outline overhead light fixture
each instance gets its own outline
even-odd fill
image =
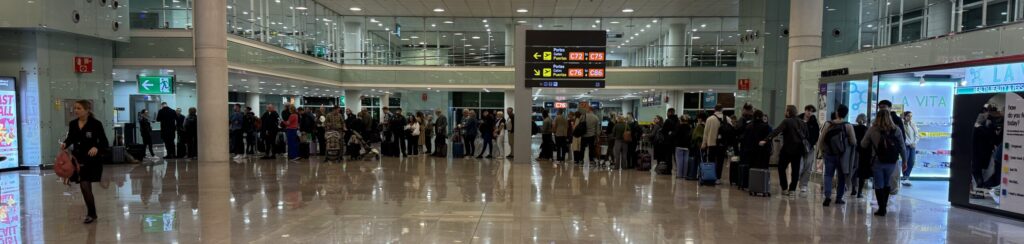
[[[300,7],[295,7],[296,10],[306,10],[309,8],[302,6],[298,6]]]
[[[370,21],[371,23],[375,23],[380,22],[374,18],[371,18]]]
[[[627,9],[623,9],[622,12],[625,13],[630,13],[634,12],[634,10],[629,8],[625,8]]]
[[[700,27],[702,28],[704,28],[708,25],[704,24],[701,24]]]
[[[459,36],[463,35],[463,33],[454,33],[455,36]]]
[[[592,25],[592,28],[597,28],[597,25]]]
[[[517,9],[516,11],[519,13],[526,13],[529,11],[526,9]]]
[[[448,24],[452,24],[455,22],[448,20],[444,21],[443,22],[443,23]]]
[[[701,38],[702,37],[696,36],[692,37],[693,40],[697,40]]]
[[[358,7],[352,7],[351,6],[350,11],[354,11],[359,12],[357,11],[362,11],[362,9]]]
[[[413,39],[417,39],[420,37],[416,36],[411,36],[409,38]]]
[[[657,23],[658,21],[659,20],[656,19],[652,20],[652,23]]]
[[[436,27],[436,24],[431,24],[431,27]]]
[[[525,20],[518,20],[517,23],[521,24],[525,24],[528,22]]]
[[[442,8],[436,8],[432,10],[434,11],[432,12],[438,12],[436,13],[444,12],[446,11]]]
[[[473,36],[472,39],[480,39],[480,37],[478,36]]]
[[[652,26],[649,24],[648,24],[644,27],[649,28]]]
[[[595,23],[599,23],[602,21],[600,20],[595,20]]]
[[[487,19],[483,19],[482,22],[484,23],[488,23],[488,20]]]
[[[538,24],[537,27],[538,28],[543,28],[543,25],[542,24]]]
[[[613,24],[618,24],[621,22],[615,21],[613,21],[609,23]]]

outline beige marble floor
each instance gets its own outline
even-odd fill
[[[870,199],[851,200],[846,206],[821,207],[820,196],[755,198],[730,186],[699,187],[693,182],[631,170],[614,171],[576,166],[557,166],[548,162],[513,164],[503,160],[452,159],[416,157],[406,159],[386,158],[381,161],[351,161],[343,163],[295,162],[265,160],[215,164],[184,161],[163,161],[142,165],[115,165],[105,167],[104,182],[95,185],[100,217],[96,224],[86,225],[79,223],[85,212],[78,188],[61,185],[50,171],[17,171],[0,173],[0,186],[4,195],[13,192],[21,202],[17,221],[0,222],[0,227],[18,226],[0,233],[24,243],[454,243],[970,243],[1019,243],[1024,241],[1024,222],[897,195],[890,217],[872,217]]]

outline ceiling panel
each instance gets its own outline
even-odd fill
[[[738,16],[738,0],[319,0],[317,1],[343,15],[409,16],[468,17],[672,17],[695,16]],[[636,11],[632,13],[623,13],[622,8],[631,8]],[[434,13],[433,8],[443,8],[447,11],[441,13]],[[352,7],[359,7],[364,11],[355,12],[348,10]],[[519,8],[527,8],[529,13],[516,13]]]

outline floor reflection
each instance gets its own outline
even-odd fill
[[[613,170],[550,163],[514,164],[504,160],[447,159],[416,157],[404,159],[386,158],[381,161],[353,161],[338,163],[250,160],[219,164],[203,164],[187,161],[165,161],[136,165],[112,165],[105,168],[104,181],[94,186],[100,217],[95,225],[81,225],[80,217],[86,215],[78,187],[62,185],[48,170],[0,172],[0,243],[196,243],[213,240],[229,243],[513,243],[540,242],[625,243],[687,243],[691,242],[752,243],[845,243],[948,242],[990,243],[1024,241],[1024,223],[899,195],[890,218],[873,218],[869,198],[850,201],[846,206],[821,208],[819,196],[796,198],[754,198],[729,186],[697,187],[695,183],[633,170]]]

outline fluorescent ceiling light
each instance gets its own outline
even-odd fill
[[[351,6],[350,11],[355,11],[359,12],[357,11],[362,11],[362,9],[358,7],[352,7]]]
[[[298,6],[300,7],[295,7],[296,10],[306,10],[309,8],[302,6]]]
[[[517,23],[521,24],[525,24],[528,22],[524,20],[518,20]]]
[[[630,13],[634,12],[634,10],[629,8],[625,8],[627,9],[623,9],[622,12],[625,13]]]
[[[472,39],[480,39],[480,37],[478,36],[473,36]]]
[[[516,10],[518,13],[526,13],[529,11],[526,9],[520,9]]]
[[[442,23],[448,24],[452,24],[455,22],[448,20],[447,20]]]
[[[444,12],[446,11],[442,8],[436,8],[432,10],[435,12],[439,12],[437,13]]]
[[[613,24],[618,24],[621,22],[615,21],[613,21],[609,23]]]

